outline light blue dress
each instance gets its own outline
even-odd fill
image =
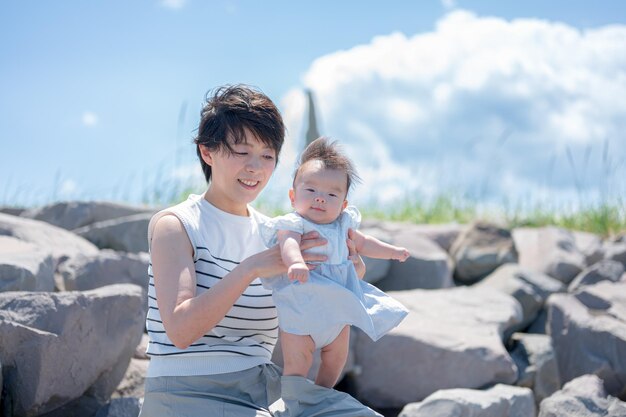
[[[262,279],[263,286],[273,291],[273,298],[277,308],[280,328],[286,332],[298,335],[311,335],[317,348],[325,347],[337,337],[345,325],[353,325],[364,331],[374,342],[399,324],[408,313],[404,306],[372,285],[359,279],[352,263],[348,258],[348,250],[346,242],[348,228],[357,229],[361,219],[359,210],[349,205],[336,220],[329,224],[316,224],[295,213],[273,218],[267,222],[260,224],[261,235],[269,247],[277,244],[277,230],[289,230],[302,234],[315,230],[327,241],[327,245],[314,248],[309,251],[326,255],[327,261],[318,265],[310,274],[307,282],[291,281],[286,274],[282,276]]]

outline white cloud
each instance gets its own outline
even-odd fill
[[[60,197],[67,198],[71,197],[75,197],[80,191],[78,184],[74,180],[70,179],[65,179],[61,184],[59,190]]]
[[[94,113],[90,111],[84,111],[82,115],[82,124],[87,127],[93,127],[97,125],[99,121],[99,120],[98,116]]]
[[[498,18],[479,17],[467,11],[453,11],[438,22],[434,31],[409,37],[399,33],[376,37],[368,44],[320,57],[314,61],[304,77],[304,86],[314,91],[321,120],[321,133],[340,140],[350,152],[365,180],[355,196],[364,201],[377,196],[385,202],[388,196],[417,192],[426,196],[453,189],[462,189],[480,199],[567,198],[580,195],[597,196],[600,188],[612,182],[614,193],[626,195],[626,183],[613,180],[626,177],[626,100],[626,25],[615,25],[582,31],[564,24],[533,19],[505,20]],[[291,107],[285,121],[293,134],[302,136],[305,104]],[[603,149],[608,140],[611,178],[607,178]],[[573,167],[566,152],[571,152],[576,163]],[[293,90],[286,97],[295,97]]]
[[[166,8],[175,9],[175,10],[180,9],[186,4],[186,0],[161,0],[160,3],[161,6]]]

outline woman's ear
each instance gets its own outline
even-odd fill
[[[289,196],[291,203],[292,207],[295,207],[295,193],[294,189],[290,189],[289,192]]]
[[[199,147],[202,158],[205,163],[210,166],[212,165],[212,152],[207,146],[203,145],[198,145]]]

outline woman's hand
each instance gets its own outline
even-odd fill
[[[282,259],[279,245],[278,244],[268,249],[258,253],[248,258],[244,262],[253,268],[253,275],[256,277],[267,278],[285,274],[288,270]],[[315,269],[316,265],[309,262],[323,262],[328,258],[324,255],[312,253],[308,253],[307,250],[316,247],[324,245],[328,242],[319,236],[318,232],[308,232],[301,237],[300,248],[304,260],[309,270]]]
[[[365,275],[366,271],[366,267],[361,257],[358,253],[356,249],[356,245],[354,241],[355,233],[353,229],[348,229],[348,238],[346,241],[348,247],[349,253],[348,259],[350,259],[354,265],[356,272],[358,277],[362,279]]]

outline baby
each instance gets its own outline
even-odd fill
[[[315,383],[329,388],[335,385],[346,362],[349,342],[349,325],[357,326],[375,341],[399,324],[408,311],[398,302],[373,286],[359,279],[353,263],[349,258],[347,242],[349,229],[353,229],[352,240],[358,253],[367,257],[405,261],[409,255],[407,249],[391,245],[357,231],[361,218],[359,211],[348,204],[346,198],[351,186],[358,178],[351,160],[344,155],[335,143],[325,138],[318,138],[307,147],[301,156],[289,196],[295,212],[272,219],[262,226],[261,232],[268,245],[280,244],[282,260],[289,268],[286,276],[262,279],[263,285],[273,290],[273,296],[278,312],[281,344],[284,360],[284,375],[306,376],[312,364],[315,349],[321,348],[321,364]],[[315,250],[327,256],[327,260],[310,270],[304,261],[299,246],[301,236],[310,231],[316,231],[329,242]]]

